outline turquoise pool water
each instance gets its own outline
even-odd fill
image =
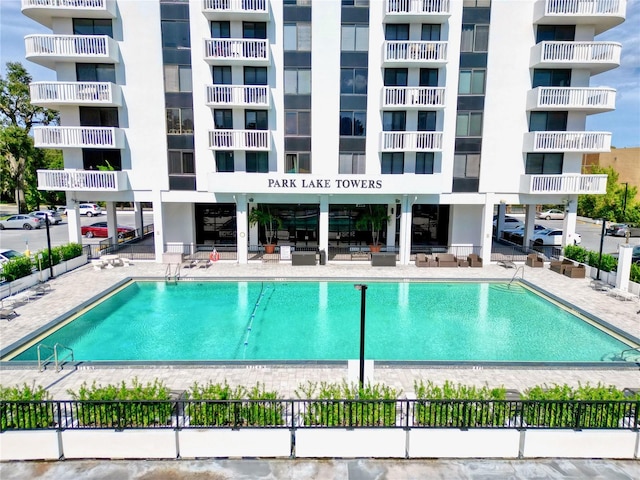
[[[360,294],[351,282],[180,282],[173,284],[162,282],[134,282],[41,341],[49,346],[58,343],[73,348],[75,360],[340,360],[359,358]],[[493,361],[577,362],[600,361],[604,355],[621,352],[628,346],[536,294],[515,284],[510,290],[503,284],[477,283],[385,283],[369,282],[366,309],[366,358],[380,360]],[[37,354],[35,345],[17,356],[13,360],[36,360]]]

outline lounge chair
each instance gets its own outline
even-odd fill
[[[467,257],[467,263],[468,261],[470,267],[477,268],[484,266],[483,265],[483,261],[481,257],[480,258],[478,254],[469,254]]]
[[[590,285],[594,290],[599,291],[607,291],[612,289],[613,288],[613,286],[602,280],[593,279],[595,280],[591,280]]]
[[[527,255],[526,264],[528,266],[534,268],[542,268],[544,265],[544,259],[536,253],[532,253],[532,254]]]
[[[198,260],[192,259],[191,259],[182,263],[182,268],[194,268],[198,266]]]
[[[31,293],[35,296],[42,296],[51,291],[51,287],[49,284],[43,283],[41,284],[36,285],[30,289]]]
[[[437,267],[458,267],[458,263],[457,259],[453,254],[443,253],[436,254]]]
[[[207,259],[205,260],[201,260],[197,261],[197,267],[200,268],[209,268],[212,264],[213,263],[211,260]]]
[[[19,315],[18,314],[15,310],[6,308],[2,308],[1,310],[0,308],[0,319],[3,319],[10,320],[15,317]]]

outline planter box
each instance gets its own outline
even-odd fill
[[[296,431],[295,453],[297,458],[321,457],[348,458],[378,457],[385,458],[404,458],[406,451],[407,432],[400,428],[395,429],[384,429],[362,428],[350,430],[337,428],[301,428]]]
[[[62,453],[66,459],[91,458],[122,459],[173,459],[177,458],[176,437],[174,429],[128,429],[123,431],[105,430],[66,430],[61,432],[62,444]]]
[[[88,262],[87,255],[83,253],[83,255],[64,261],[57,265],[53,266],[54,276],[57,276],[70,271],[81,266],[86,264]]]
[[[58,432],[54,430],[41,430],[39,431],[6,431],[0,434],[0,461],[29,460],[58,460],[61,455],[59,449],[57,436]]]
[[[238,430],[224,429],[183,429],[179,431],[179,438],[180,458],[187,458],[205,457],[209,458],[226,457],[257,457],[288,458],[291,454],[291,433],[288,428],[268,429],[243,428]]]
[[[409,458],[518,458],[520,433],[516,430],[476,429],[465,431],[454,429],[411,429],[409,435]]]
[[[634,458],[639,433],[631,431],[588,430],[579,431],[567,430],[527,430],[526,433],[523,453],[524,457],[588,458],[630,459]]]

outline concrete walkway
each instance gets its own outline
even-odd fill
[[[69,398],[67,390],[77,390],[83,382],[105,384],[129,381],[134,377],[145,383],[156,378],[163,380],[168,387],[175,390],[188,389],[196,380],[200,383],[226,381],[233,385],[251,386],[263,382],[267,390],[275,390],[284,398],[294,397],[294,390],[308,381],[342,382],[356,379],[349,376],[346,365],[324,366],[311,364],[289,365],[172,366],[142,367],[80,367],[76,369],[68,367],[57,374],[52,366],[40,373],[34,369],[16,368],[10,363],[0,362],[0,383],[4,386],[28,384],[42,385],[57,399]],[[568,368],[493,367],[466,365],[465,366],[399,367],[375,368],[374,380],[407,393],[413,391],[414,381],[425,380],[441,383],[447,380],[468,385],[504,386],[522,391],[531,386],[556,383],[576,386],[580,383],[615,385],[619,388],[640,388],[638,368],[615,369],[607,368]],[[413,265],[392,267],[372,267],[367,263],[340,263],[323,266],[293,266],[284,263],[239,265],[235,263],[218,262],[208,269],[182,269],[181,278],[254,279],[266,278],[345,279],[359,283],[367,279],[409,280],[426,278],[440,280],[463,279],[474,280],[493,279],[510,280],[516,271],[492,264],[480,268],[418,268]],[[5,348],[51,321],[126,278],[164,278],[166,265],[135,261],[133,266],[99,270],[87,265],[50,281],[52,291],[43,297],[17,308],[19,316],[13,320],[0,322],[0,348]],[[543,269],[526,267],[521,272],[526,280],[590,313],[636,337],[640,337],[640,315],[636,314],[640,306],[636,301],[620,301],[590,288],[588,279],[571,279],[553,272],[547,266]]]

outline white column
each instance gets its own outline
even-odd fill
[[[496,239],[500,239],[502,235],[502,232],[504,228],[504,219],[506,211],[506,203],[500,202],[498,205],[497,219],[496,224]],[[493,220],[493,215],[491,215],[491,216]]]
[[[106,202],[107,223],[108,231],[108,236],[111,240],[111,245],[118,245],[117,219],[116,206],[115,202]]]
[[[528,248],[531,240],[535,232],[534,225],[535,225],[535,221],[536,205],[525,205],[525,227],[523,239],[523,247]]]
[[[248,210],[249,206],[246,194],[239,194],[236,199],[236,222],[237,230],[236,234],[237,242],[237,262],[240,264],[244,264],[248,263],[248,245],[247,238],[250,238],[248,230]],[[257,238],[257,232],[256,234],[256,240]]]
[[[628,291],[630,274],[632,261],[633,245],[627,244],[619,244],[619,252],[616,279],[616,288],[624,291]]]
[[[142,230],[144,225],[143,214],[143,210],[141,206],[141,202],[134,202],[134,227],[139,234],[142,235]]]
[[[401,208],[400,227],[399,247],[400,251],[399,262],[402,265],[408,265],[410,261],[411,245],[412,206],[412,203],[407,195],[402,196]]]
[[[565,216],[563,224],[563,232],[562,245],[574,244],[572,238],[575,233],[577,216],[577,196],[575,195],[569,198],[565,211]]]
[[[391,204],[387,204],[387,214],[389,217],[389,221],[387,225],[387,231],[386,236],[388,251],[392,251],[395,246],[396,226],[396,210],[397,206],[393,203],[389,203]]]
[[[494,201],[492,194],[487,194],[485,198],[485,203],[482,216],[482,225],[481,248],[479,255],[483,260],[483,267],[489,264],[491,258],[492,244],[493,241],[492,236],[493,221]],[[503,207],[502,213],[504,218],[504,204],[501,204]]]
[[[325,250],[328,256],[328,251],[329,213],[329,197],[326,195],[321,195],[319,201],[319,229],[318,246],[319,250]]]
[[[79,211],[77,202],[72,200],[67,203],[66,208],[68,236],[69,236],[69,242],[82,244],[81,225]]]
[[[153,209],[154,237],[154,245],[157,264],[163,262],[163,254],[165,251],[163,213],[163,206],[161,194],[159,190],[153,192],[155,198],[152,203]]]
[[[258,224],[254,224],[249,227],[248,237],[249,239],[248,246],[255,246],[259,245]],[[255,203],[248,203],[247,207],[249,211],[257,206]]]

